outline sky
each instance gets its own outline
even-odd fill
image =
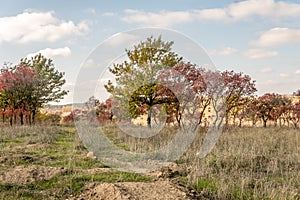
[[[103,0],[99,1],[85,0],[67,0],[63,1],[55,0],[48,1],[28,0],[18,0],[4,1],[0,0],[1,4],[0,13],[0,67],[6,62],[17,64],[21,58],[30,57],[40,52],[45,56],[52,59],[57,69],[64,72],[66,81],[64,88],[71,92],[60,102],[61,104],[73,102],[73,89],[76,84],[84,66],[90,61],[90,57],[97,48],[104,48],[104,43],[118,35],[117,41],[128,40],[128,34],[120,34],[123,38],[117,33],[132,31],[136,29],[154,27],[175,31],[189,38],[202,47],[208,55],[218,70],[232,70],[250,75],[255,82],[258,90],[257,95],[261,95],[268,92],[273,92],[281,94],[291,94],[300,87],[300,0],[279,1],[271,0],[244,0],[240,1],[222,0],[209,1],[205,0],[166,0],[162,1],[156,0],[149,1],[135,0]],[[92,71],[101,79],[102,68]],[[81,100],[85,101],[90,97],[82,92]],[[113,51],[109,49],[102,49],[104,53]],[[111,59],[118,60],[118,56]]]

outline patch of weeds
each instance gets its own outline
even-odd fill
[[[67,172],[66,174],[62,174],[54,177],[48,180],[41,181],[33,184],[28,185],[28,188],[33,191],[39,191],[44,194],[47,194],[47,196],[51,196],[57,198],[68,197],[66,196],[72,195],[76,195],[80,193],[81,192],[81,188],[84,186],[84,182],[80,182],[75,179],[76,175],[71,172]]]
[[[1,193],[0,195],[0,199],[6,200],[19,199],[17,200],[27,199],[25,200],[34,199],[40,199],[47,198],[44,196],[43,198],[43,195],[33,190],[29,187],[26,185],[20,185],[8,183],[4,184],[0,184],[0,189]]]
[[[95,168],[109,168],[109,166],[102,164],[100,161],[88,158],[82,158],[78,159],[74,159],[72,162],[72,166],[78,168],[84,169]]]
[[[253,192],[254,191],[248,190],[250,189],[241,191],[241,189],[239,188],[233,188],[230,194],[230,198],[229,196],[230,199],[245,200],[252,200],[254,199]]]
[[[103,173],[91,174],[85,174],[76,178],[76,180],[81,181],[87,181],[106,182],[110,183],[115,182],[145,182],[150,181],[153,179],[150,177],[134,173],[124,172],[101,172]]]
[[[198,181],[194,184],[193,185],[193,186],[197,192],[198,191],[206,190],[212,193],[216,192],[217,191],[216,182],[217,181],[212,180],[202,179],[198,179]]]
[[[195,181],[191,181],[186,177],[180,177],[179,179],[179,183],[184,186],[190,189],[195,191],[199,194],[201,193],[202,195],[207,197],[211,197],[211,198],[215,196],[217,192],[218,188],[217,189],[217,184],[215,180],[202,179],[198,179]]]

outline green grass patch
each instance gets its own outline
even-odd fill
[[[116,182],[147,182],[152,180],[152,178],[151,177],[138,174],[134,173],[126,172],[101,172],[103,173],[91,174],[86,174],[78,177],[76,180],[81,181],[88,181],[105,182],[109,183]]]

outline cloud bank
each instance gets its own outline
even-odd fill
[[[24,11],[24,12],[15,16],[5,17],[0,18],[0,43],[7,42],[21,43],[40,42],[54,42],[67,37],[79,35],[83,35],[87,33],[89,29],[88,25],[84,21],[76,24],[72,21],[65,21],[54,17],[54,12],[36,12]]]
[[[276,2],[273,0],[248,0],[234,3],[224,8],[219,8],[203,9],[183,11],[171,11],[163,10],[159,12],[147,12],[140,10],[127,9],[124,12],[125,15],[120,19],[127,23],[134,23],[142,25],[153,26],[157,26],[172,27],[173,25],[191,22],[196,21],[222,21],[233,22],[241,20],[246,20],[250,18],[256,17],[260,17],[265,19],[274,20],[281,20],[287,18],[300,18],[300,4],[290,3],[282,1]]]
[[[40,54],[48,58],[52,58],[58,56],[66,57],[71,55],[71,51],[69,47],[65,47],[63,48],[58,48],[54,49],[48,48],[38,51],[34,53],[29,54],[25,57],[29,58],[33,57],[38,54]]]

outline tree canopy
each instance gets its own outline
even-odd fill
[[[148,114],[147,123],[149,128],[151,125],[152,106],[163,103],[168,100],[162,96],[159,91],[163,86],[157,82],[158,72],[163,69],[170,68],[177,64],[182,60],[172,49],[173,41],[167,42],[163,41],[161,37],[155,38],[151,36],[133,47],[133,49],[125,49],[128,59],[119,64],[114,64],[110,71],[116,77],[116,85],[113,85],[111,81],[105,86],[108,92],[112,94],[114,98],[119,104],[118,109],[126,109],[130,112],[124,111],[122,113],[122,117],[130,117],[135,118],[140,114],[139,111],[141,106],[146,105]]]
[[[40,54],[30,59],[22,59],[18,65],[6,67],[1,70],[0,81],[1,107],[6,110],[10,110],[10,122],[12,125],[12,116],[17,112],[19,113],[21,120],[21,124],[23,124],[23,116],[26,112],[30,117],[29,123],[34,123],[36,111],[45,104],[52,101],[57,101],[61,99],[69,92],[61,88],[65,84],[64,73],[58,71],[55,67],[52,60],[46,58]]]

